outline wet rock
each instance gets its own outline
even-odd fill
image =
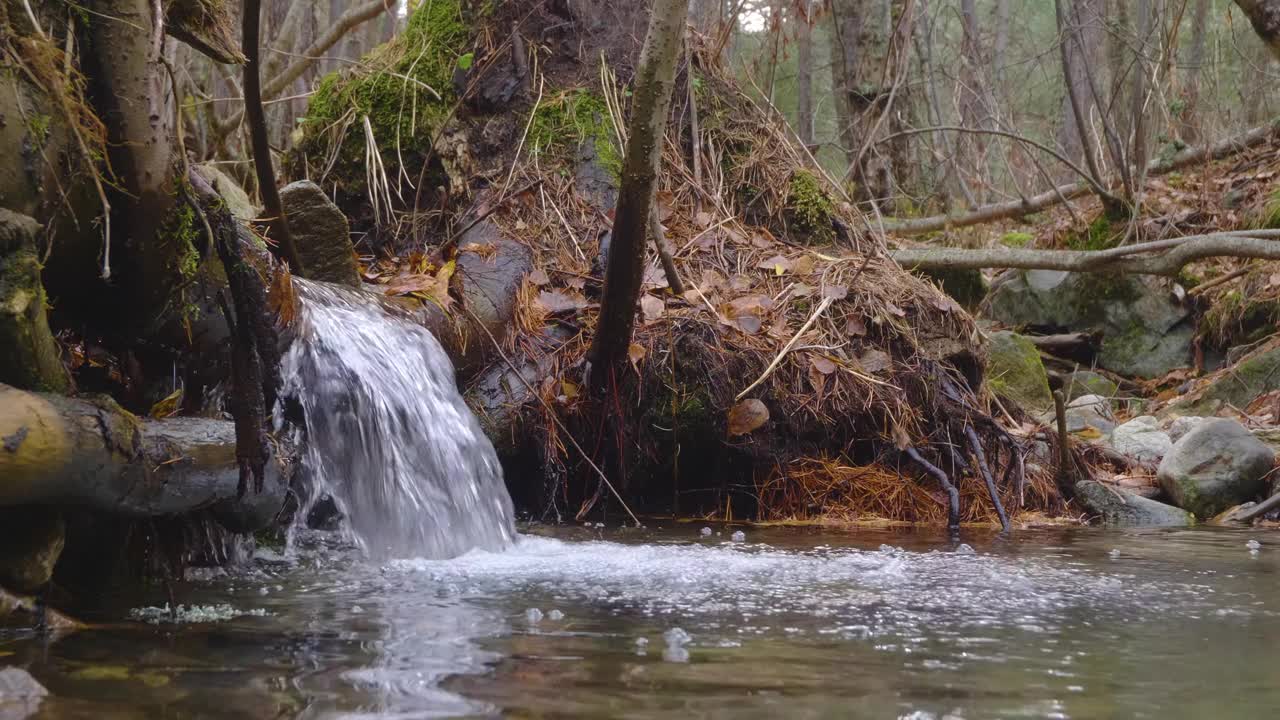
[[[1087,395],[1094,395],[1113,399],[1120,392],[1117,384],[1101,374],[1092,371],[1078,370],[1067,376],[1065,383],[1065,395],[1068,402]]]
[[[22,593],[33,592],[43,587],[49,580],[65,545],[65,524],[61,512],[44,506],[0,507],[0,586]]]
[[[615,206],[617,198],[618,180],[613,171],[609,169],[600,157],[595,142],[584,142],[579,145],[574,188],[578,196],[602,212],[607,212]]]
[[[21,720],[36,714],[43,699],[49,695],[48,691],[25,670],[17,667],[6,667],[0,670],[0,720]]]
[[[1084,331],[1102,333],[1103,339],[1098,361],[1101,367],[1126,375],[1153,377],[1189,364],[1193,333],[1187,309],[1177,302],[1162,281],[1138,276],[1114,276],[1098,273],[1076,273],[1042,270],[1014,270],[1002,274],[995,282],[981,310],[984,316],[1011,327],[1035,329],[1044,332]]]
[[[482,221],[471,228],[460,238],[456,274],[466,306],[497,339],[502,342],[515,311],[517,296],[523,279],[532,269],[532,253],[526,245],[502,237],[499,227],[490,222]],[[487,337],[478,341],[488,343]]]
[[[1031,341],[1024,337],[1008,331],[1000,331],[989,334],[987,346],[988,355],[987,376],[990,387],[999,396],[1028,410],[1043,412],[1052,410],[1054,403],[1048,382],[1048,378],[1037,349]]]
[[[1088,512],[1099,517],[1103,525],[1120,526],[1186,526],[1194,524],[1195,520],[1191,514],[1182,509],[1140,496],[1122,489],[1107,487],[1096,481],[1082,481],[1075,485],[1076,498]]]
[[[244,221],[252,220],[259,216],[259,210],[252,202],[247,193],[239,183],[214,165],[208,164],[199,164],[193,168],[202,175],[222,198],[227,208],[235,218]]]
[[[1158,469],[1157,477],[1162,487],[1179,506],[1202,518],[1210,518],[1228,508],[1254,498],[1265,490],[1267,475],[1274,465],[1275,453],[1235,420],[1214,418],[1205,421],[1182,437],[1165,456]]]
[[[360,287],[360,276],[351,240],[347,218],[329,199],[318,185],[309,181],[298,181],[285,186],[280,193],[283,208],[289,219],[289,227],[307,278],[331,282],[353,287]]]
[[[1173,443],[1168,434],[1160,429],[1158,420],[1152,416],[1140,416],[1116,427],[1112,434],[1112,445],[1116,451],[1144,462],[1158,462],[1172,449]]]
[[[1067,428],[1069,432],[1078,433],[1087,431],[1091,428],[1096,431],[1098,435],[1105,435],[1113,431],[1116,426],[1109,399],[1098,395],[1085,395],[1075,399],[1068,404],[1066,410]]]

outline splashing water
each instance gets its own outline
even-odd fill
[[[472,549],[500,550],[515,538],[512,505],[495,451],[457,390],[452,364],[433,334],[408,319],[392,316],[373,298],[360,292],[327,284],[294,279],[302,301],[298,321],[298,335],[282,362],[283,396],[296,398],[302,408],[308,435],[304,463],[313,483],[309,502],[328,492],[346,517],[353,539],[373,557],[452,557]]]

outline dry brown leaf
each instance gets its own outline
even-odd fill
[[[434,287],[436,279],[433,275],[415,273],[410,273],[395,276],[384,286],[384,293],[391,296],[404,295],[415,292],[425,292],[430,290]]]
[[[764,425],[770,418],[768,409],[761,400],[750,398],[733,405],[728,414],[728,435],[732,437],[750,433]]]
[[[792,288],[792,296],[796,298],[803,298],[812,296],[816,289],[812,286],[805,283],[796,283]]]
[[[792,261],[780,255],[776,255],[759,263],[757,267],[767,270],[777,275],[782,275],[792,270],[794,265]]]
[[[885,302],[884,306],[887,312],[897,317],[905,317],[906,312],[892,302]]]
[[[861,317],[850,315],[846,323],[846,333],[851,336],[861,337],[867,335],[867,328],[864,321]]]
[[[867,372],[876,373],[887,369],[891,364],[891,359],[889,355],[883,351],[875,349],[870,349],[858,358],[859,363]]]
[[[695,214],[694,221],[697,226],[702,229],[709,227],[713,219],[711,215],[703,210]]]
[[[636,343],[630,343],[628,350],[628,356],[630,361],[635,368],[639,370],[638,366],[641,360],[645,358],[647,353],[646,349],[641,345]]]
[[[736,292],[743,292],[751,289],[752,285],[750,278],[742,275],[734,275],[729,281],[729,289]]]
[[[652,322],[661,317],[664,311],[664,304],[662,300],[649,294],[644,294],[640,301],[643,318],[646,323]]]
[[[803,275],[813,274],[816,264],[812,257],[804,255],[794,261],[793,266],[793,273]]]
[[[844,285],[828,285],[823,288],[823,298],[830,298],[833,300],[842,300],[846,298],[848,294],[848,288]]]
[[[823,375],[829,375],[836,370],[836,366],[834,362],[824,356],[818,355],[813,355],[810,359],[813,368]]]

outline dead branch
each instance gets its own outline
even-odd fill
[[[890,251],[890,255],[899,265],[909,269],[963,269],[1006,268],[1141,274],[1174,277],[1186,264],[1211,257],[1232,257],[1280,260],[1280,242],[1266,238],[1266,231],[1248,234],[1218,233],[1181,238],[1175,244],[1165,241],[1099,251],[1047,250],[1016,248],[969,249],[936,247],[928,248],[907,248]],[[1134,254],[1167,248],[1172,244],[1173,248],[1161,254],[1132,258]]]
[[[885,218],[884,231],[900,235],[915,235],[1021,217],[1035,213],[1090,193],[1090,186],[1085,181],[1063,185],[1023,200],[1009,201],[982,206],[958,215],[945,214],[921,218],[899,219]],[[1166,174],[1198,163],[1221,159],[1260,145],[1280,135],[1280,119],[1212,144],[1184,150],[1164,159],[1158,160],[1149,165],[1146,173],[1148,177]]]
[[[991,501],[999,519],[1004,532],[1008,532],[1010,528],[1010,522],[1000,499],[999,493],[987,463],[979,438],[971,426],[965,426],[965,432],[970,448],[976,459],[978,467],[988,491]]]
[[[908,457],[919,465],[927,472],[936,478],[948,496],[948,528],[953,533],[958,533],[960,524],[959,492],[945,472],[922,457],[914,447],[908,447],[903,451]]]

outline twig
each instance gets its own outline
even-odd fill
[[[493,345],[497,353],[530,393],[539,399],[552,421],[600,478],[639,528],[641,523],[603,471],[596,465],[558,417],[555,411],[541,394],[530,384],[521,371],[506,354],[497,340],[485,324],[464,304],[462,308],[471,319],[473,323],[483,331]]]
[[[1010,528],[1010,522],[999,497],[999,493],[987,463],[979,438],[971,426],[966,426],[964,430],[971,450],[975,455],[978,467],[985,483],[991,500],[1004,532],[1008,532]]]
[[[499,198],[505,197],[506,192],[509,187],[520,157],[520,155],[535,117],[542,98],[545,85],[545,74],[540,79],[538,96],[533,105],[519,142],[515,151],[509,171]]]
[[[1070,440],[1066,418],[1064,397],[1060,390],[1054,390],[1053,394],[1055,409],[1055,415],[1058,433],[1059,447],[1059,465],[1057,473],[1060,486],[1070,486],[1074,470],[1070,449]]]
[[[958,490],[948,477],[945,472],[922,457],[914,447],[909,446],[903,451],[906,455],[938,480],[948,496],[948,528],[953,533],[958,533],[960,524],[960,507]]]
[[[781,362],[786,355],[796,344],[801,336],[809,330],[819,317],[832,303],[834,298],[828,296],[823,298],[819,305],[798,331],[782,349],[761,375],[735,397],[735,402],[741,399],[768,378]]]
[[[677,295],[683,295],[686,289],[679,276],[664,235],[656,203],[651,206],[649,223],[651,236],[657,252],[670,288]]]
[[[1187,294],[1192,297],[1200,295],[1213,288],[1218,287],[1245,275],[1252,269],[1252,264],[1236,269],[1219,277],[1200,284],[1190,289]]]

